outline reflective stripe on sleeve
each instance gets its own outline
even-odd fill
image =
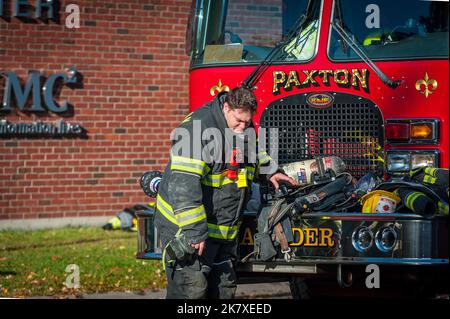
[[[172,156],[171,159],[171,164],[170,169],[173,170],[177,170],[185,172],[192,173],[202,176],[206,175],[209,171],[210,170],[206,163],[200,160],[190,158],[186,157],[176,156]]]
[[[258,155],[258,166],[263,165],[267,163],[273,159],[266,153],[268,152],[259,152]]]
[[[436,177],[436,174],[435,176],[437,169],[437,168],[430,167],[426,167],[424,170],[425,173],[432,176],[432,177]]]
[[[436,182],[436,178],[433,177],[428,175],[425,175],[423,179],[423,182],[431,184],[435,184]]]
[[[160,213],[167,219],[174,224],[180,227],[183,227],[192,224],[201,220],[206,219],[206,212],[203,205],[183,211],[179,213],[174,214],[172,207],[158,194],[157,197],[157,208]]]
[[[201,206],[192,209],[186,210],[180,213],[175,214],[175,217],[178,223],[178,227],[183,227],[197,222],[206,219],[206,213],[203,205],[199,205]]]
[[[156,206],[157,204],[157,210],[167,219],[174,224],[178,226],[178,224],[173,213],[173,211],[170,205],[158,194],[157,197]]]

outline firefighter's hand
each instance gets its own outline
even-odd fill
[[[275,188],[275,189],[279,189],[279,183],[280,181],[284,181],[287,182],[293,186],[297,186],[298,184],[298,182],[292,178],[280,172],[275,174],[269,179],[269,180]]]
[[[197,250],[198,250],[198,254],[199,256],[202,255],[204,249],[205,243],[205,241],[202,241],[202,242],[194,244],[191,244],[191,246]]]

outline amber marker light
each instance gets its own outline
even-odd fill
[[[432,139],[433,137],[433,128],[431,123],[412,123],[411,126],[411,131],[410,135],[412,139]]]

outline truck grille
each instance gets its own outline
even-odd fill
[[[383,122],[380,110],[374,103],[369,100],[351,94],[334,93],[334,103],[326,108],[313,108],[306,103],[307,94],[293,95],[273,102],[262,113],[260,126],[264,128],[278,128],[278,134],[271,130],[267,130],[268,149],[271,150],[278,145],[278,163],[282,164],[309,159],[319,156],[329,156],[333,155],[341,157],[347,165],[348,170],[356,179],[371,171],[381,176],[383,172]]]

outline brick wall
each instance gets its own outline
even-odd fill
[[[139,188],[139,178],[145,170],[162,169],[167,161],[170,132],[188,111],[188,58],[184,53],[185,32],[191,0],[183,0],[57,1],[60,7],[58,21],[22,20],[11,16],[11,7],[15,1],[3,1],[4,18],[0,17],[0,71],[12,71],[26,81],[28,70],[39,70],[45,77],[63,71],[65,67],[75,65],[83,78],[82,87],[72,89],[64,86],[59,94],[59,100],[68,100],[73,107],[73,115],[63,116],[51,112],[40,115],[15,109],[9,113],[0,113],[0,118],[16,123],[27,123],[35,121],[55,122],[61,119],[68,122],[81,124],[87,131],[87,139],[75,138],[4,138],[0,140],[0,219],[15,219],[95,216],[111,215],[130,205],[149,201]],[[65,25],[67,4],[76,4],[80,8],[81,28],[68,30]],[[0,100],[4,94],[5,79],[0,76]],[[37,2],[30,0],[32,6]]]

